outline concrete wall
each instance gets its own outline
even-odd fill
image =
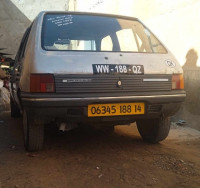
[[[190,49],[186,55],[186,62],[183,67],[184,73],[185,89],[187,93],[186,99],[182,106],[180,110],[174,118],[176,122],[178,119],[182,119],[186,120],[187,124],[196,129],[200,130],[200,67],[196,66],[198,58],[198,54],[197,53],[194,49]]]
[[[189,51],[193,49],[200,55],[200,39],[199,35],[200,27],[197,23],[200,21],[200,0],[185,0],[179,1],[175,0],[172,2],[181,2],[176,4],[166,11],[161,14],[146,19],[147,24],[159,37],[169,48],[174,54],[182,66],[186,61],[186,56]],[[200,66],[200,59],[197,60],[197,65]],[[168,1],[164,1],[167,3],[163,3],[163,7],[165,5],[167,6]]]
[[[7,48],[3,51],[5,52],[13,54],[11,57],[14,58],[18,48],[19,44],[24,33],[26,28],[30,25],[33,20],[37,15],[40,11],[47,10],[60,10],[64,11],[69,9],[69,0],[41,0],[43,1],[35,0],[0,0],[0,48]],[[73,0],[70,4],[71,7],[73,3]]]
[[[173,117],[173,121],[184,120],[186,121],[186,125],[190,125],[189,126],[198,130],[200,130],[200,68],[198,67],[187,67],[189,68],[184,68],[184,72],[185,88],[187,94],[185,102],[182,104],[181,108],[177,114]]]
[[[0,48],[6,48],[4,51],[8,53],[14,54],[11,56],[14,57],[16,53],[20,41],[23,34],[25,30],[30,24],[31,23],[29,19],[9,0],[0,0]]]

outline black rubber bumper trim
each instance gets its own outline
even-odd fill
[[[162,95],[156,95],[148,96],[150,95],[144,96],[130,96],[110,97],[94,97],[74,98],[56,98],[54,97],[42,98],[34,96],[35,97],[21,97],[23,106],[32,107],[58,107],[81,106],[87,106],[88,104],[109,103],[113,103],[132,102],[144,102],[152,104],[154,103],[158,104],[159,103],[173,103],[183,102],[185,98],[186,94],[184,93],[180,93],[182,94]]]

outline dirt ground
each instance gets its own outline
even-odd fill
[[[103,188],[111,187],[115,188],[144,187],[165,187],[169,188],[178,187],[186,187],[195,188],[200,187],[200,132],[190,128],[172,125],[169,137],[163,143],[151,145],[143,142],[137,131],[135,124],[128,126],[116,126],[114,133],[110,134],[106,133],[102,130],[98,130],[93,128],[78,128],[63,135],[59,135],[53,128],[47,127],[45,131],[45,145],[42,151],[35,153],[28,153],[24,150],[22,130],[22,119],[11,119],[9,112],[4,112],[0,117],[0,188],[83,188]]]

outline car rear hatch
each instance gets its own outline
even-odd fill
[[[79,13],[64,13],[56,14],[48,13],[44,15],[42,27],[40,35],[41,43],[36,46],[36,51],[32,68],[32,73],[42,73],[53,74],[55,79],[55,89],[56,93],[67,93],[71,94],[80,93],[110,93],[114,94],[119,93],[123,95],[134,93],[171,91],[172,87],[172,74],[181,74],[182,70],[174,58],[161,43],[141,22],[134,18],[119,17],[104,15],[98,15]]]

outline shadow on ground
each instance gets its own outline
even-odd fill
[[[178,127],[172,129],[171,134],[168,139],[161,143],[152,145],[144,143],[141,139],[134,125],[130,126],[119,126],[115,127],[115,132],[110,134],[106,132],[89,127],[78,128],[61,136],[53,127],[46,127],[45,132],[45,143],[43,151],[32,153],[25,152],[23,145],[22,124],[22,119],[11,119],[9,113],[5,113],[0,116],[0,184],[3,187],[55,187],[62,188],[66,187],[71,188],[78,187],[83,188],[92,187],[96,188],[103,187],[123,188],[142,187],[198,187],[200,182],[199,178],[200,170],[200,165],[199,160],[200,152],[199,143],[200,145],[199,132],[194,139],[182,139],[179,141],[178,137],[190,134],[186,129],[184,134],[178,134],[184,131]]]

